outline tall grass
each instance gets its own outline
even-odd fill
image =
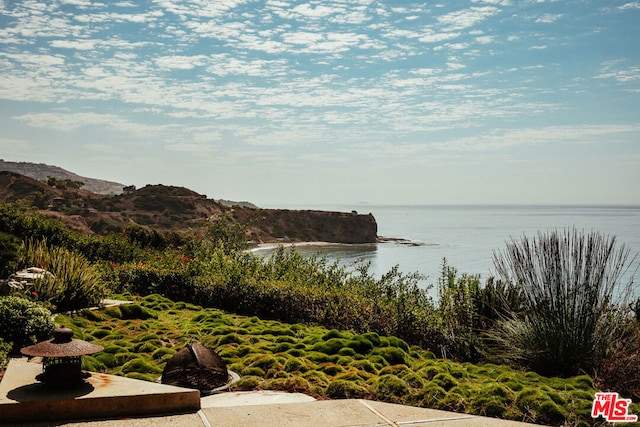
[[[629,313],[628,307],[631,296],[632,281],[622,284],[621,279],[634,260],[625,246],[616,247],[616,239],[596,232],[586,233],[574,229],[562,231],[541,232],[532,239],[525,236],[519,241],[512,239],[504,252],[494,252],[494,265],[500,279],[518,286],[521,292],[520,306],[511,308],[506,318],[497,322],[489,335],[499,356],[505,360],[547,375],[565,376],[583,372],[592,373],[615,343],[621,333]]]
[[[28,240],[19,260],[19,265],[23,268],[35,266],[46,270],[52,275],[45,275],[42,279],[36,280],[30,290],[36,292],[38,300],[48,302],[58,311],[64,311],[84,308],[99,303],[107,294],[107,288],[97,267],[93,265],[81,254],[62,247],[48,245],[46,240]]]

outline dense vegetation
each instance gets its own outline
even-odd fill
[[[545,423],[591,423],[588,412],[595,386],[640,400],[640,332],[626,293],[619,286],[619,272],[632,261],[624,248],[615,251],[615,240],[596,233],[584,234],[575,232],[540,234],[535,239],[511,242],[504,253],[495,254],[500,278],[481,284],[478,277],[459,273],[444,261],[437,285],[438,302],[431,300],[428,290],[418,286],[419,276],[392,270],[379,279],[373,276],[365,263],[348,270],[321,257],[305,258],[294,250],[278,249],[267,260],[244,251],[243,229],[222,217],[203,234],[162,234],[147,228],[133,227],[125,234],[94,237],[74,233],[55,221],[0,204],[0,248],[18,255],[2,258],[2,272],[35,265],[55,271],[55,279],[13,292],[58,311],[81,309],[115,292],[143,298],[140,304],[56,319],[72,326],[79,337],[98,342],[112,349],[87,360],[89,368],[153,380],[158,376],[166,359],[189,340],[196,339],[218,347],[232,369],[244,376],[238,387],[298,390],[325,397],[360,396],[410,404]],[[0,340],[12,340],[0,331]]]
[[[140,298],[134,297],[136,303],[97,311],[86,310],[72,316],[59,315],[55,321],[73,329],[76,336],[105,347],[104,351],[84,358],[85,368],[141,379],[154,380],[160,375],[167,359],[191,341],[199,341],[218,352],[231,370],[242,377],[232,388],[236,390],[268,389],[301,392],[321,398],[364,398],[546,424],[587,424],[595,390],[591,378],[585,375],[565,379],[544,377],[532,372],[524,372],[489,363],[477,365],[436,358],[433,353],[393,336],[386,336],[371,332],[365,333],[265,320],[255,317],[242,316],[183,302],[175,302],[156,294]]]

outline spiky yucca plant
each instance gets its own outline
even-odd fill
[[[57,311],[64,311],[82,308],[99,303],[107,294],[107,289],[98,270],[80,253],[71,251],[63,247],[49,246],[46,240],[30,240],[26,243],[19,262],[21,266],[26,267],[36,266],[47,270],[52,275],[46,275],[41,279],[35,281],[32,290],[36,293],[39,300],[48,302],[54,306]]]
[[[508,243],[505,252],[494,252],[494,265],[500,279],[520,287],[522,298],[519,307],[512,307],[506,318],[496,323],[489,335],[499,356],[504,360],[546,375],[567,376],[583,372],[592,373],[619,337],[627,316],[633,277],[626,283],[621,282],[624,274],[636,258],[631,258],[629,249],[624,246],[616,247],[616,239],[596,232],[585,233],[573,229],[562,232],[554,231],[546,233],[540,232],[536,238],[523,237],[520,241],[513,240]]]

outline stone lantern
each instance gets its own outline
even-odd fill
[[[95,345],[79,339],[73,339],[73,331],[68,328],[58,328],[53,331],[53,339],[30,346],[21,349],[21,353],[28,356],[42,357],[43,361],[43,372],[35,377],[37,380],[47,385],[62,387],[83,384],[85,379],[89,378],[90,374],[81,370],[81,356],[95,353],[104,349],[99,345]]]

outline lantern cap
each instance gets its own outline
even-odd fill
[[[73,339],[73,331],[69,328],[61,327],[63,328],[56,328],[53,332],[53,339],[41,342],[34,345],[22,348],[21,353],[28,356],[45,357],[72,357],[92,354],[103,350],[102,346],[89,343],[83,340]]]

